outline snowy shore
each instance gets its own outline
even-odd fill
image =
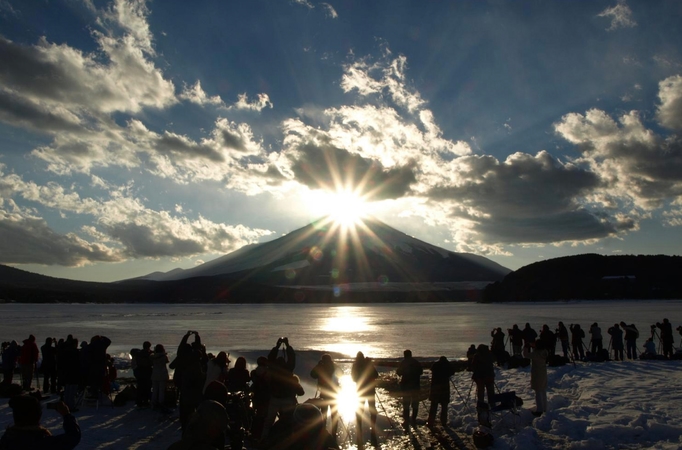
[[[515,424],[510,415],[494,422],[495,449],[645,449],[682,449],[682,361],[627,361],[622,362],[584,363],[548,369],[550,384],[549,393],[549,412],[539,418],[533,417],[534,395],[529,384],[529,368],[497,370],[496,385],[503,391],[513,391],[525,401]],[[84,433],[79,449],[164,449],[181,437],[177,413],[165,416],[151,410],[136,410],[132,403],[114,409],[106,404],[97,406],[93,403],[84,405],[76,415]],[[449,412],[450,427],[472,449],[470,434],[476,429],[475,388],[471,389],[470,372],[459,372],[452,377],[457,390],[453,389]],[[380,417],[378,423],[382,431],[379,441],[382,449],[411,449],[420,442],[399,428],[400,407],[399,400],[380,388],[378,405]],[[54,410],[44,409],[44,424],[54,433],[61,433],[61,418]],[[5,398],[0,403],[0,429],[4,430],[13,420]],[[419,419],[426,420],[427,402],[422,402]],[[343,448],[354,448],[345,435],[340,440]],[[353,421],[347,421],[347,430],[354,435]],[[420,439],[429,433],[421,426]]]

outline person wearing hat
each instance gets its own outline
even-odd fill
[[[47,428],[41,426],[42,408],[38,400],[34,397],[26,395],[20,395],[9,399],[9,405],[12,409],[14,424],[8,428],[0,440],[0,449],[7,450],[69,450],[75,448],[81,440],[81,431],[77,421],[64,402],[55,402],[55,409],[63,418],[64,434],[53,436]]]

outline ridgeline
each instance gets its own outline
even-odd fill
[[[492,283],[485,288],[482,299],[483,302],[546,301],[569,300],[649,299],[682,299],[682,256],[650,255],[630,255],[606,256],[595,254],[585,254],[552,259],[531,264],[508,274],[501,282]]]

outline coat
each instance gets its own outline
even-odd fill
[[[531,374],[530,381],[532,389],[538,391],[546,391],[548,383],[547,368],[547,363],[548,351],[544,349],[540,350],[532,350],[528,355],[531,361]]]
[[[167,381],[169,378],[169,373],[167,367],[167,363],[170,362],[166,352],[158,353],[154,352],[151,356],[152,364],[152,368],[151,381]]]
[[[63,426],[65,433],[53,436],[47,429],[40,426],[30,427],[23,427],[9,426],[0,440],[0,450],[70,450],[76,447],[79,443],[81,439],[81,431],[77,421],[73,415],[67,414],[64,418]]]

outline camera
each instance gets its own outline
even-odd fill
[[[277,342],[277,346],[281,345],[283,343],[287,345],[288,345],[288,338],[286,337],[280,337]]]
[[[653,330],[657,327],[655,326],[657,325],[653,324],[649,327]]]

